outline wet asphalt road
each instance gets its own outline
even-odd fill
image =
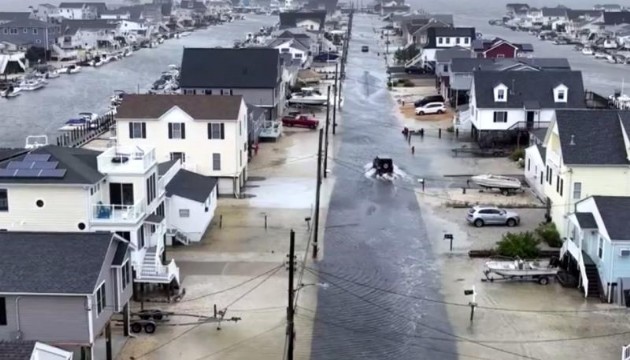
[[[421,213],[411,188],[411,180],[398,180],[394,183],[370,178],[364,175],[363,166],[380,154],[389,154],[399,167],[410,174],[431,173],[431,161],[419,154],[412,159],[400,133],[400,126],[392,110],[394,104],[386,88],[385,62],[377,56],[378,46],[373,26],[380,24],[376,18],[358,14],[355,18],[349,53],[344,93],[343,124],[337,136],[341,138],[341,146],[336,156],[334,174],[336,178],[326,224],[324,254],[323,258],[316,266],[325,273],[320,273],[320,281],[329,284],[328,288],[318,291],[317,315],[301,312],[306,316],[316,317],[311,359],[456,359],[455,343],[445,333],[451,332],[443,304],[422,302],[410,298],[386,293],[355,284],[365,284],[419,297],[439,298],[439,282]],[[362,45],[368,45],[371,52],[361,53]],[[429,340],[424,337],[442,338],[447,340]]]

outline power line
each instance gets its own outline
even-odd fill
[[[212,353],[204,355],[194,360],[201,360],[216,356],[216,355],[230,351],[234,348],[243,344],[251,341],[255,339],[273,331],[283,326],[285,322],[281,322],[281,323],[267,330],[250,337],[237,342],[227,347],[221,349]]]
[[[185,335],[202,325],[206,324],[208,322],[200,322],[178,335],[139,356],[131,357],[131,360],[134,360],[142,358],[155,352],[176,341]],[[270,270],[266,272],[267,276],[260,282],[250,289],[245,292],[234,300],[224,307],[223,314],[227,311],[229,307],[237,302],[252,292],[264,283],[270,278],[278,271],[282,268],[282,265]],[[259,275],[254,278],[248,280],[247,282],[250,282],[260,277],[266,273],[262,273],[264,274]],[[241,287],[244,283],[237,285]],[[227,291],[226,289],[221,292]]]
[[[180,303],[190,302],[202,299],[208,297],[220,294],[240,287],[256,280],[257,279],[262,277],[270,273],[274,273],[284,266],[283,265],[279,265],[275,267],[244,281],[228,288],[217,291],[199,296],[194,298],[186,299],[181,300]]]
[[[328,321],[313,317],[308,317],[299,313],[298,316],[304,319],[310,320],[342,329],[356,333],[374,336],[380,339],[384,339],[396,344],[402,344],[401,342],[390,338],[387,336],[388,334],[370,332],[349,327]],[[414,343],[404,343],[404,345],[408,345],[432,351],[433,352],[446,354],[475,359],[486,360],[494,360],[494,359],[464,354],[456,352],[438,349],[425,345]],[[419,338],[425,339],[453,341],[449,339],[424,337],[416,337]],[[400,333],[389,333],[394,334],[400,337]]]
[[[320,277],[324,277],[328,276],[351,283],[355,285],[378,291],[422,301],[431,302],[451,306],[464,307],[468,308],[470,304],[457,303],[405,294],[391,290],[380,288],[353,280],[321,270],[308,267],[309,271],[318,273]],[[628,312],[627,308],[605,309],[607,310],[595,309],[584,310],[574,309],[561,309],[549,310],[521,309],[509,308],[493,307],[477,305],[476,308],[481,309],[503,312],[528,313],[539,314],[556,314],[579,313],[592,313],[612,311],[623,311]]]
[[[335,284],[331,282],[332,285],[349,294],[352,296],[392,314],[408,321],[412,321],[416,324],[433,331],[467,342],[499,352],[515,356],[521,358],[535,360],[540,360],[540,359],[495,347],[496,346],[487,345],[471,339],[455,334],[449,332],[436,327],[418,321],[396,312],[386,307],[372,301],[347,289],[342,286]],[[308,268],[307,270],[315,275],[318,275]]]

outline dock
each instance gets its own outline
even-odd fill
[[[113,135],[115,124],[114,114],[111,111],[99,117],[95,122],[94,122],[69,131],[64,131],[61,135],[56,138],[56,146],[73,147],[81,147],[90,142],[98,140],[102,140],[105,135],[109,133],[111,135],[107,138],[110,139]]]

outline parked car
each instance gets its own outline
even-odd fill
[[[420,99],[414,102],[414,106],[416,107],[420,107],[429,103],[436,102],[445,102],[444,96],[440,95],[430,95],[432,96],[427,96]]]
[[[426,104],[419,107],[416,107],[415,111],[416,115],[437,114],[441,114],[445,112],[446,108],[443,102],[432,102],[427,104]]]
[[[369,47],[367,46],[362,46],[361,51],[363,52],[367,52],[369,51]]]
[[[306,115],[296,115],[294,116],[286,116],[282,118],[282,122],[284,126],[291,127],[295,126],[300,127],[306,127],[312,129],[317,129],[319,125],[319,120],[309,117]]]
[[[474,206],[468,210],[466,217],[467,222],[477,227],[482,227],[485,225],[505,225],[511,227],[516,226],[520,224],[520,216],[515,212],[491,206]]]
[[[413,66],[408,66],[410,67],[405,67],[405,73],[410,74],[425,74],[429,73],[428,69],[427,69],[423,67]]]

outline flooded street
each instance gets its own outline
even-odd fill
[[[215,46],[232,47],[234,40],[243,38],[249,32],[256,32],[263,26],[269,26],[277,23],[277,17],[249,15],[245,21],[238,21],[197,31],[188,37],[168,40],[157,48],[151,49],[142,49],[131,56],[120,61],[111,63],[99,68],[83,68],[81,73],[63,76],[57,79],[51,79],[47,87],[39,91],[26,93],[12,100],[0,99],[0,120],[3,125],[3,130],[0,134],[0,142],[3,147],[23,147],[26,135],[48,134],[50,142],[54,141],[58,129],[69,119],[76,116],[79,112],[93,112],[102,113],[107,111],[110,97],[115,90],[123,90],[131,92],[146,91],[150,86],[170,64],[180,64],[183,47],[211,47]]]
[[[448,336],[442,336],[446,341],[434,342],[422,337],[440,337],[439,331],[449,332],[449,324],[442,304],[419,302],[411,298],[388,294],[353,284],[356,282],[420,297],[439,298],[440,284],[418,205],[411,189],[413,185],[410,178],[397,179],[395,184],[366,177],[363,167],[377,155],[388,154],[402,170],[410,174],[427,173],[432,165],[429,161],[417,161],[424,157],[411,158],[405,143],[401,139],[398,120],[392,110],[394,104],[386,88],[385,63],[376,53],[379,49],[373,27],[380,24],[375,16],[356,15],[347,66],[348,70],[344,88],[343,124],[337,137],[339,151],[334,160],[336,181],[328,209],[323,255],[317,264],[321,281],[330,285],[318,293],[317,312],[315,316],[311,359],[336,359],[351,358],[374,359],[456,359],[457,355]],[[369,46],[370,53],[360,52],[363,45]],[[409,334],[404,338],[395,334]],[[437,334],[432,328],[439,328]]]

